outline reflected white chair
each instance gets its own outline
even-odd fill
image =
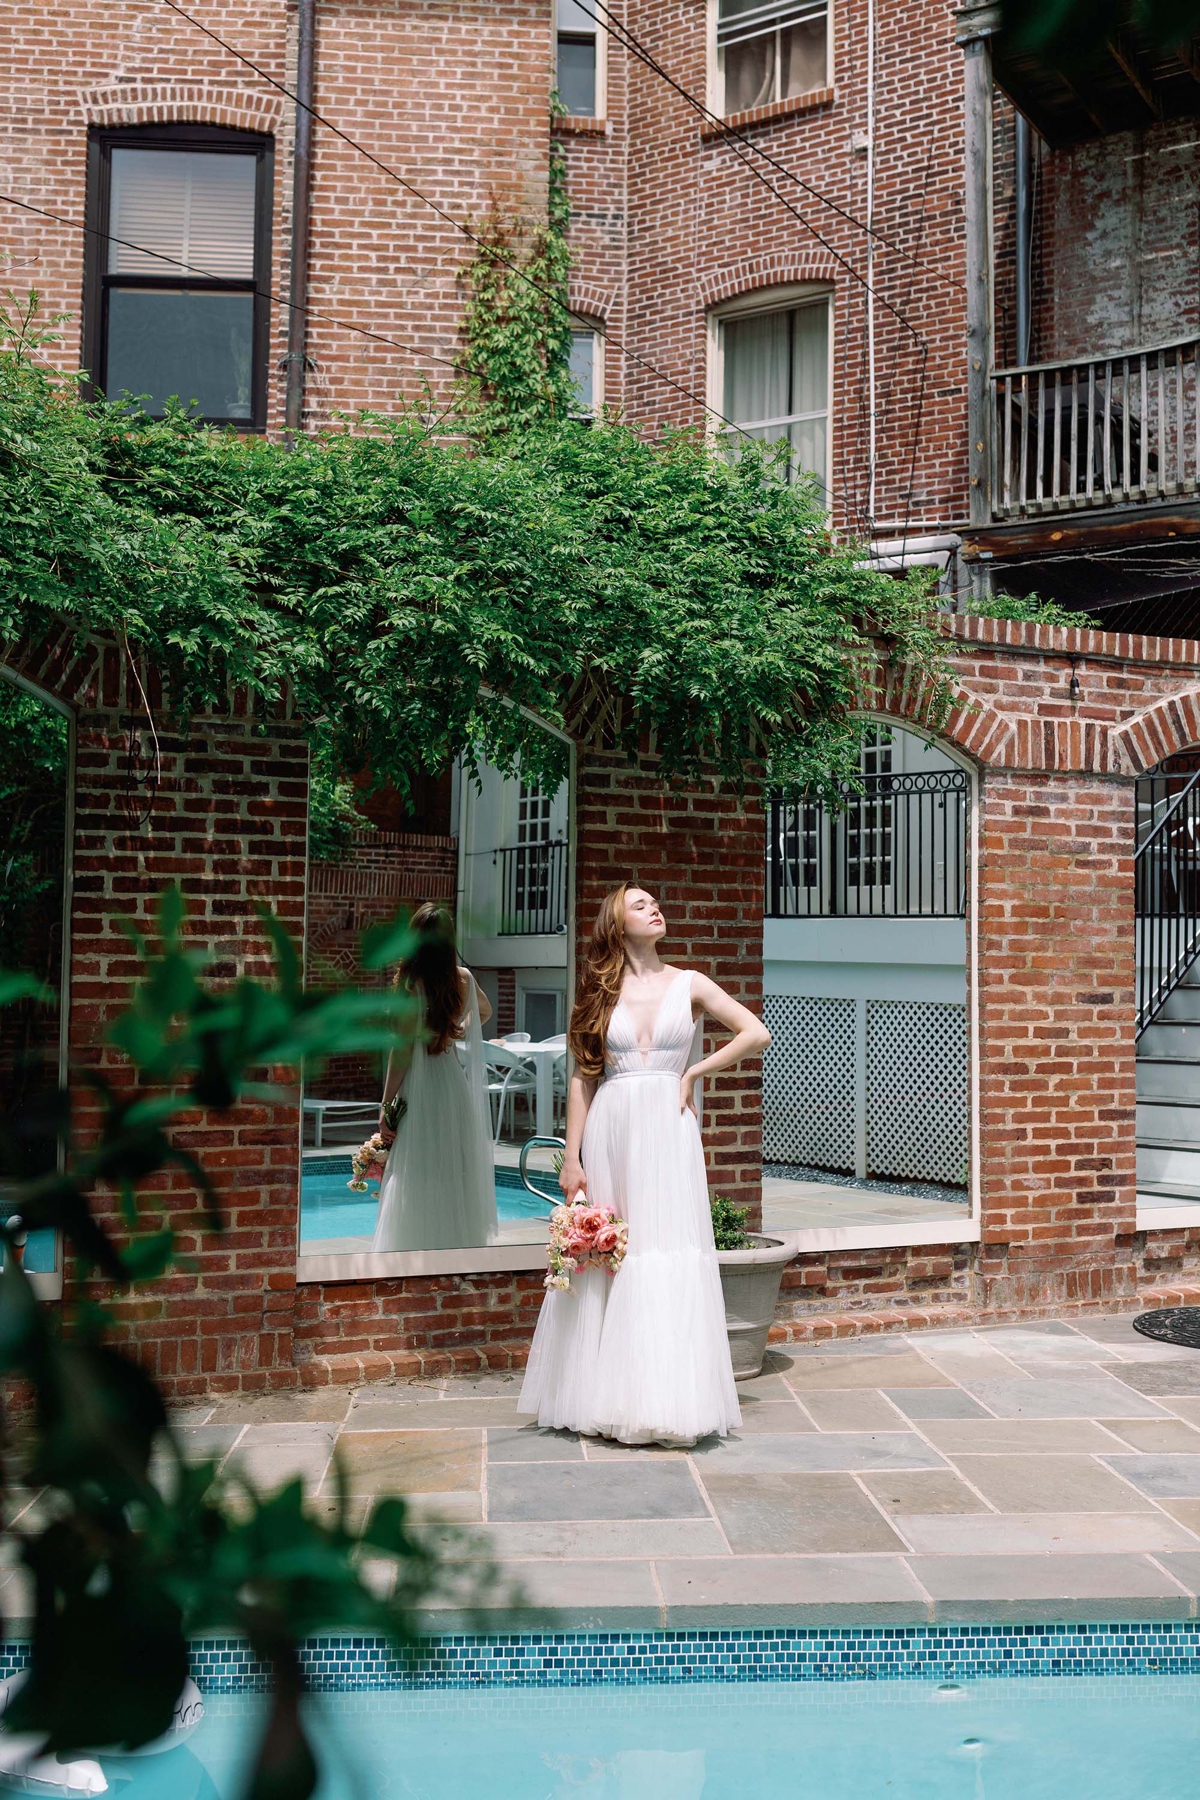
[[[501,1045],[486,1043],[483,1048],[489,1103],[495,1101],[494,1141],[499,1142],[507,1106],[511,1118],[515,1113],[515,1099],[523,1094],[532,1124],[534,1097],[536,1093],[536,1073],[532,1066],[515,1051]]]
[[[531,1034],[526,1031],[513,1031],[506,1034],[502,1041],[506,1044],[522,1044],[531,1042]]]

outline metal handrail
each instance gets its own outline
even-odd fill
[[[766,847],[765,910],[767,918],[862,917],[963,917],[966,909],[966,851],[969,778],[964,770],[943,769],[866,775],[840,784],[840,805],[826,806],[821,800],[770,801]]]
[[[493,852],[493,863],[500,864],[500,907],[499,936],[559,935],[565,932],[567,915],[566,877],[567,871],[567,845],[563,839],[555,839],[497,848]]]
[[[1140,1034],[1152,1023],[1188,973],[1200,952],[1200,774],[1198,770],[1172,800],[1169,808],[1135,852],[1135,908],[1137,935],[1137,1028]],[[1154,776],[1138,784],[1153,794]]]
[[[1135,865],[1149,849],[1200,780],[1200,770],[1197,770],[1183,789],[1175,796],[1167,810],[1145,839],[1139,844],[1135,852]]]

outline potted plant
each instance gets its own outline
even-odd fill
[[[760,1374],[784,1269],[795,1253],[792,1244],[785,1239],[746,1232],[747,1209],[720,1195],[712,1195],[710,1202],[726,1315],[728,1337],[735,1380],[748,1380]]]

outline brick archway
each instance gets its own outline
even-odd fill
[[[1141,774],[1153,768],[1167,757],[1200,744],[1200,686],[1158,700],[1112,731],[1113,752],[1124,769],[1134,774]]]

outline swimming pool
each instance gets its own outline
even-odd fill
[[[352,1192],[347,1185],[351,1175],[349,1155],[305,1158],[302,1172],[300,1243],[321,1239],[356,1237],[370,1238],[375,1228],[378,1203],[378,1185],[372,1182],[365,1193]],[[546,1184],[547,1199],[541,1200],[524,1188],[516,1169],[496,1168],[495,1177],[498,1218],[502,1221],[545,1218],[559,1197],[553,1176],[540,1177]]]
[[[1090,1677],[810,1682],[800,1681],[661,1683],[586,1688],[369,1690],[316,1695],[309,1701],[309,1719],[323,1771],[318,1800],[623,1800],[891,1800],[1192,1800],[1200,1744],[1200,1676],[1110,1675]],[[261,1694],[207,1695],[205,1721],[187,1745],[169,1754],[105,1769],[109,1776],[131,1774],[119,1787],[124,1800],[237,1800],[243,1751],[263,1711]]]

